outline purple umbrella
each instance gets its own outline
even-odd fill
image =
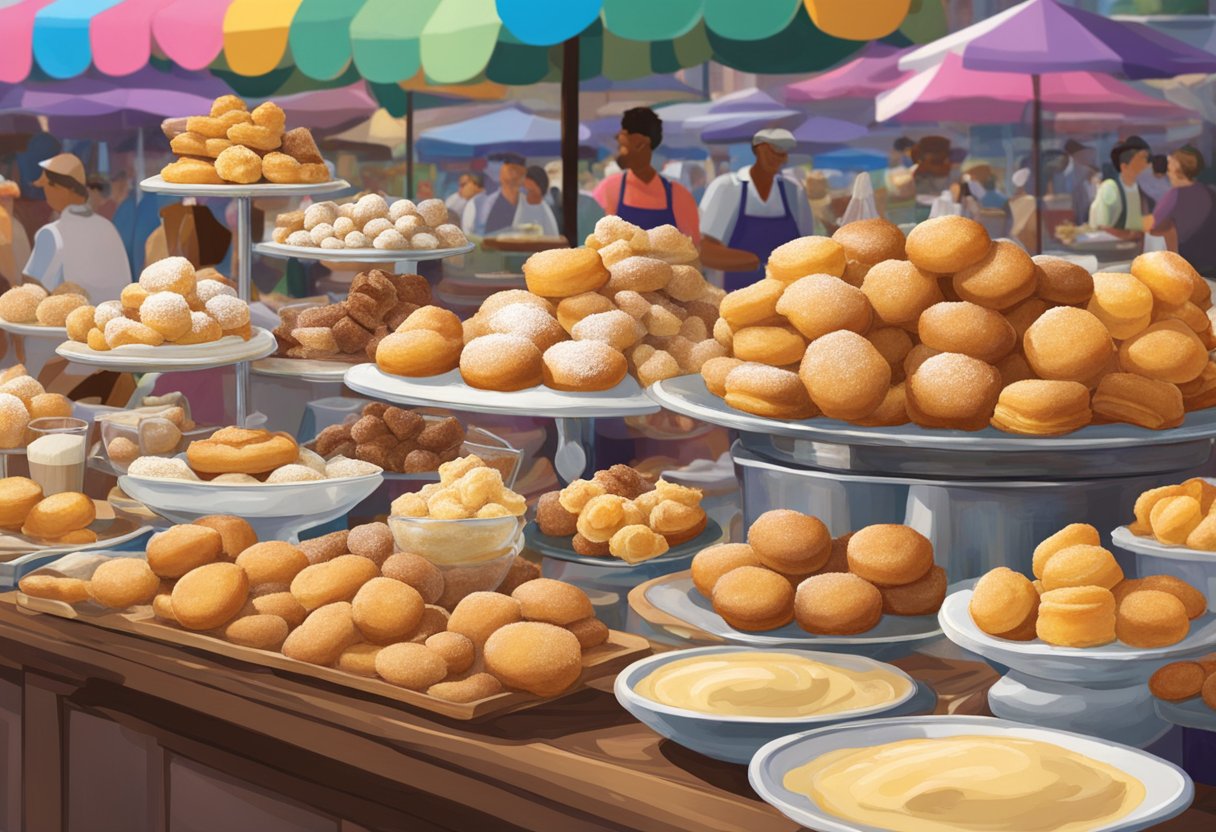
[[[812,117],[807,118],[792,131],[801,149],[805,151],[841,145],[859,138],[867,134],[867,128],[845,120],[827,117]],[[730,143],[750,141],[757,130],[772,125],[771,121],[757,122],[752,123],[734,124],[708,129],[702,132],[701,139],[707,143]]]
[[[984,71],[1029,74],[1033,85],[1033,151],[1036,201],[1042,193],[1040,150],[1042,129],[1041,74],[1083,71],[1113,74],[1132,79],[1175,76],[1179,74],[1216,72],[1216,57],[1137,23],[1118,21],[1061,4],[1055,0],[1029,0],[1011,9],[905,55],[899,62],[902,69],[923,70],[940,62],[948,52],[961,53],[964,68]],[[1036,224],[1037,246],[1041,252],[1041,223]]]

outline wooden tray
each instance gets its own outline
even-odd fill
[[[606,642],[583,653],[583,673],[578,682],[559,697],[543,698],[524,692],[508,690],[488,698],[469,703],[448,702],[390,684],[377,678],[361,677],[332,668],[314,665],[289,658],[280,653],[240,646],[203,632],[188,631],[156,620],[149,606],[136,607],[127,612],[109,611],[89,601],[75,606],[63,602],[29,597],[17,591],[0,594],[0,602],[14,604],[21,611],[32,614],[44,614],[81,621],[94,626],[217,654],[276,671],[285,671],[339,685],[457,720],[476,720],[546,704],[586,688],[591,681],[612,676],[636,660],[651,653],[650,644],[641,637],[613,630]]]

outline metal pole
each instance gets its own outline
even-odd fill
[[[251,277],[252,260],[251,211],[252,198],[248,196],[236,197],[237,213],[237,279],[239,296],[247,302],[251,301],[252,282]],[[243,427],[248,417],[251,387],[250,365],[248,361],[235,364],[236,424]]]
[[[406,91],[406,198],[414,198],[414,188],[414,103],[412,91]]]
[[[573,245],[579,244],[579,232],[577,223],[579,194],[578,187],[579,113],[579,40],[577,36],[565,41],[563,45],[563,58],[561,90],[562,221],[562,229],[567,240]]]
[[[1044,221],[1042,210],[1043,202],[1043,190],[1041,160],[1042,117],[1041,92],[1041,80],[1039,74],[1033,74],[1032,78],[1033,100],[1032,157],[1035,197],[1035,254],[1041,254],[1043,250],[1043,242],[1042,238]]]
[[[144,156],[144,136],[142,128],[138,128],[136,132],[135,181],[138,183],[142,182],[146,176],[146,166]],[[135,187],[135,200],[137,206],[143,197],[143,193],[142,188]]]

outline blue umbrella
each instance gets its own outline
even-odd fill
[[[492,113],[423,132],[415,145],[421,161],[468,159],[482,157],[494,152],[513,152],[528,157],[557,157],[561,151],[561,130],[559,120],[540,117],[518,106],[511,106]],[[592,133],[585,125],[579,124],[579,142],[587,142]]]
[[[814,161],[816,167],[824,169],[834,169],[846,171],[867,171],[885,169],[888,164],[886,153],[862,149],[845,148],[816,155]]]

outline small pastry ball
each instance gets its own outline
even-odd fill
[[[990,364],[997,362],[1010,353],[1017,344],[1016,333],[1012,326],[999,312],[966,301],[938,303],[930,307],[920,316],[917,328],[920,339],[925,346],[944,352],[960,353]]]
[[[1184,605],[1174,595],[1156,590],[1138,590],[1125,596],[1118,606],[1116,616],[1116,638],[1132,647],[1150,648],[1165,647],[1176,643],[1185,638],[1189,631],[1189,624]]]
[[[556,696],[577,683],[582,671],[582,652],[578,639],[566,629],[542,622],[515,622],[498,629],[485,641],[484,654],[487,671],[499,679],[508,687],[527,691],[541,697]]]
[[[764,322],[777,314],[777,305],[786,289],[786,284],[777,280],[765,279],[727,294],[722,300],[720,306],[720,316],[732,330]],[[840,297],[847,297],[855,300],[855,296],[849,293],[842,293]]]
[[[881,404],[891,383],[891,367],[875,347],[863,336],[847,330],[840,330],[817,338],[807,348],[799,369],[799,375],[815,405],[828,417],[845,420],[852,420],[867,417]]]
[[[182,524],[153,535],[146,546],[146,557],[150,566],[160,578],[176,579],[197,567],[220,559],[222,552],[222,538],[217,530],[199,525]]]
[[[1152,324],[1141,332],[1124,341],[1119,347],[1119,361],[1121,369],[1161,381],[1179,384],[1194,380],[1202,373],[1208,362],[1208,352],[1201,340],[1184,322],[1174,319],[1169,319]]]
[[[221,552],[224,559],[233,561],[244,551],[258,542],[256,533],[248,522],[242,518],[230,515],[210,515],[194,520],[192,524],[213,529],[219,533],[221,538]]]
[[[1175,251],[1155,251],[1142,254],[1133,259],[1130,269],[1131,273],[1151,291],[1155,299],[1163,304],[1178,305],[1190,300],[1197,272],[1189,262]]]
[[[932,543],[917,531],[905,525],[895,524],[877,524],[862,529],[852,535],[848,542],[847,554],[850,571],[878,586],[898,586],[911,583],[923,577],[934,566],[934,555]]]
[[[981,261],[988,253],[991,246],[989,235],[982,225],[975,221],[961,216],[948,215],[920,222],[907,236],[906,251],[908,259],[918,267],[928,272],[945,275],[958,272]]]
[[[1056,307],[1046,311],[1028,328],[1023,339],[1024,352],[1031,368],[1040,378],[1088,383],[1107,367],[1114,348],[1110,333],[1099,318],[1086,310],[1070,307]]]
[[[182,295],[188,295],[195,289],[196,281],[194,267],[188,259],[178,256],[172,256],[152,263],[145,267],[139,278],[139,286],[148,293],[164,291],[172,292]]]
[[[1052,555],[1043,566],[1041,579],[1045,590],[1079,586],[1099,586],[1111,590],[1124,579],[1124,574],[1112,554],[1100,546],[1079,544],[1064,548]]]
[[[832,239],[843,247],[848,261],[870,266],[889,260],[906,260],[905,236],[898,226],[887,220],[878,218],[853,221],[841,226],[832,234]]]
[[[522,620],[522,608],[520,602],[514,598],[495,592],[478,591],[465,596],[453,609],[447,625],[449,631],[456,632],[466,636],[477,646],[483,645],[494,632],[507,625]]]
[[[252,586],[271,584],[278,585],[287,585],[304,569],[309,566],[309,560],[303,551],[288,543],[280,541],[267,541],[250,545],[235,558],[235,563],[244,569]]]
[[[421,644],[405,642],[390,645],[380,650],[375,656],[375,671],[381,678],[390,683],[411,690],[423,690],[442,681],[448,674],[448,666],[443,657]]]
[[[538,578],[519,585],[510,596],[518,601],[524,620],[539,621],[565,626],[582,619],[595,615],[590,600],[583,590],[571,584],[547,578]]]
[[[822,635],[847,635],[865,632],[877,625],[881,618],[883,604],[881,592],[873,584],[854,574],[833,572],[811,576],[799,583],[795,597],[795,619],[800,627],[810,633]]]
[[[219,562],[206,564],[190,571],[177,581],[171,595],[172,609],[177,622],[185,628],[195,630],[207,630],[221,626],[236,616],[247,600],[249,582],[244,569],[233,563]]]
[[[543,367],[542,354],[530,340],[514,335],[492,334],[478,337],[466,344],[461,354],[459,365],[462,378],[470,386],[489,390],[510,391],[520,390],[540,384],[543,379]]]
[[[871,266],[861,286],[861,290],[869,301],[879,319],[888,324],[898,324],[916,321],[927,308],[943,301],[937,276],[923,271],[907,260],[888,260]]]
[[[808,575],[820,569],[826,561],[830,552],[831,537],[825,524],[818,518],[790,510],[778,509],[765,512],[754,521],[748,531],[747,542],[762,565],[786,575]]]
[[[988,252],[981,260],[955,273],[952,282],[955,292],[964,300],[992,309],[1002,310],[1010,308],[1033,294],[1037,286],[1035,264],[1021,247],[1010,241],[998,241],[992,244]]]
[[[172,292],[163,291],[150,293],[139,308],[140,321],[158,332],[170,341],[178,339],[191,330],[191,310],[184,296]]]
[[[1035,637],[1034,625],[1041,597],[1030,580],[1023,575],[1005,567],[999,567],[982,576],[973,589],[969,610],[974,622],[979,629],[990,635],[1013,640],[1029,640]]]
[[[1151,693],[1158,698],[1173,702],[1183,701],[1200,695],[1209,673],[1202,664],[1192,661],[1181,661],[1167,664],[1153,673],[1149,680],[1149,688]]]
[[[845,249],[832,239],[818,236],[807,236],[790,241],[779,246],[770,253],[766,266],[766,273],[768,277],[788,284],[808,275],[822,274],[840,277],[844,274],[846,259]]]
[[[346,602],[335,602],[320,607],[309,614],[301,624],[291,631],[281,648],[284,656],[308,663],[327,666],[334,664],[345,650],[359,641],[359,634],[353,623],[351,605]]]
[[[124,609],[134,606],[149,603],[160,588],[160,580],[145,560],[138,558],[112,558],[98,565],[89,582],[88,591],[92,599],[103,606],[115,609]]]
[[[449,674],[457,674],[466,672],[471,668],[476,658],[476,649],[472,642],[465,636],[452,632],[441,632],[428,637],[424,643],[427,648],[441,657],[447,665]]]
[[[922,362],[908,378],[906,388],[908,414],[915,423],[924,427],[946,428],[975,431],[987,427],[997,404],[1001,389],[1001,376],[995,367],[966,355],[946,352],[931,357]]]
[[[1062,258],[1045,255],[1039,255],[1032,258],[1035,265],[1037,296],[1053,304],[1078,305],[1087,303],[1092,295],[1094,285],[1093,278],[1089,271],[1083,267]]]
[[[873,315],[870,301],[862,291],[831,275],[817,274],[795,280],[787,286],[773,307],[775,313],[784,316],[806,338],[812,340],[838,330],[847,330],[861,334],[869,329]],[[737,333],[742,327],[762,323],[758,320],[745,324],[730,321]]]
[[[701,594],[708,599],[712,598],[712,591],[718,579],[728,572],[742,566],[762,566],[760,559],[751,545],[738,543],[726,543],[709,547],[699,552],[693,559],[691,566],[691,574],[694,585]]]
[[[743,566],[732,570],[721,576],[714,585],[712,599],[714,610],[734,629],[746,631],[763,631],[775,629],[790,623],[794,616],[794,591],[788,579],[776,572],[761,567]]]
[[[1147,327],[1151,321],[1154,298],[1149,288],[1130,274],[1114,273],[1097,273],[1093,275],[1094,293],[1086,308],[1108,328],[1112,337],[1120,340],[1132,337]]]
[[[354,623],[366,640],[373,643],[386,644],[405,638],[414,632],[420,622],[424,609],[423,597],[411,586],[388,577],[375,577],[361,587],[352,600],[352,612]]]
[[[414,588],[427,604],[435,604],[443,594],[444,584],[443,573],[434,564],[418,555],[404,552],[391,555],[385,560],[380,570],[384,577],[391,578]]]

